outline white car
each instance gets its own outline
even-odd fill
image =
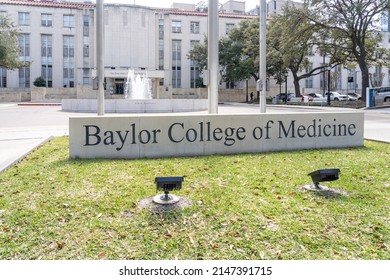
[[[390,87],[383,87],[381,88],[376,88],[375,99],[376,101],[385,102],[390,102]]]
[[[361,96],[359,94],[355,93],[349,93],[348,96],[348,100],[351,101],[361,100]]]
[[[326,102],[326,98],[321,95],[322,94],[314,93],[310,93],[305,96],[308,96],[308,101],[317,102]]]
[[[347,95],[343,95],[337,92],[328,92],[326,93],[326,97],[327,99],[327,95],[330,94],[330,100],[333,101],[346,101],[348,100],[348,96]]]

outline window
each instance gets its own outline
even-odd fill
[[[181,40],[173,40],[172,43],[172,87],[175,88],[180,88],[181,86]]]
[[[334,77],[335,75],[334,79],[336,80],[336,89],[341,90],[342,88],[342,77],[341,72],[342,74],[342,68],[341,66],[337,66],[335,70]]]
[[[305,79],[305,87],[308,88],[313,88],[313,78],[312,76]],[[307,73],[311,72],[313,68],[313,64],[311,62],[306,68],[306,73]]]
[[[27,62],[31,61],[30,60],[30,34],[19,34],[18,43],[20,51],[20,61]]]
[[[89,37],[83,37],[83,57],[89,57]]]
[[[28,67],[22,67],[24,68],[19,68],[19,88],[30,88],[30,68]]]
[[[29,62],[30,60],[30,34],[19,34],[18,43],[20,51],[20,61],[25,62]],[[19,77],[19,88],[30,88],[30,67],[23,67],[18,69],[19,73],[18,71]]]
[[[46,87],[52,87],[52,35],[41,35],[41,75],[45,80],[46,84]]]
[[[64,27],[68,27],[71,28],[75,26],[75,24],[74,15],[64,15],[63,18],[63,25]]]
[[[0,24],[6,23],[5,22],[5,18],[7,18],[7,11],[0,11]]]
[[[311,78],[306,78],[305,81],[305,87],[308,88],[313,88],[313,77],[309,77]]]
[[[30,14],[28,13],[23,12],[19,12],[18,15],[18,19],[19,25],[24,26],[26,26],[30,25]]]
[[[41,14],[41,26],[51,27],[52,25],[52,14]]]
[[[89,69],[83,69],[83,84],[86,85],[90,84],[89,71]]]
[[[83,36],[89,36],[89,17],[88,15],[84,15],[83,18]]]
[[[181,33],[181,23],[182,25],[181,21],[172,21],[172,32],[175,33]]]
[[[199,22],[191,22],[191,30],[190,30],[192,34],[198,34],[200,33],[199,28],[200,24],[199,26]]]
[[[164,21],[163,19],[159,19],[159,70],[164,70]]]
[[[7,86],[7,70],[5,68],[1,68],[0,66],[0,88],[6,88]]]
[[[199,72],[199,68],[198,64],[195,60],[191,60],[190,83],[190,88],[197,88],[201,86],[200,81]],[[191,41],[191,50],[193,50],[196,45],[200,43],[199,41]]]
[[[226,25],[226,35],[230,33],[230,31],[234,28],[234,24],[228,23]]]
[[[63,36],[63,83],[64,87],[74,87],[74,64],[75,66],[74,57],[74,36],[70,36],[66,35],[67,36]]]

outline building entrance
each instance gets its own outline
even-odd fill
[[[115,94],[124,94],[124,84],[122,83],[116,83],[115,86]]]

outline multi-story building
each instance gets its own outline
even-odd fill
[[[187,55],[194,45],[203,41],[207,33],[207,5],[204,0],[196,5],[175,3],[170,9],[161,9],[135,5],[115,4],[105,4],[104,9],[104,27],[105,37],[104,50],[106,94],[114,97],[123,95],[129,68],[148,74],[152,81],[153,95],[161,98],[184,94],[192,94],[199,85],[199,70],[195,62],[188,59]],[[0,68],[0,93],[32,89],[35,78],[44,77],[47,90],[56,90],[61,94],[65,92],[78,96],[94,97],[97,93],[92,90],[96,71],[96,56],[95,31],[96,19],[95,4],[78,0],[72,2],[53,0],[1,0],[0,15],[9,17],[19,30],[20,60],[30,62],[30,67],[10,71]],[[245,14],[245,2],[230,0],[220,6],[219,23],[220,37],[227,35],[232,28],[242,20],[258,17],[258,7]],[[361,76],[358,69],[345,69],[337,66],[331,73],[333,89],[345,93],[359,90]],[[325,75],[317,75],[300,81],[302,93],[314,92],[322,93],[327,83]],[[390,73],[387,68],[379,66],[371,70],[373,86],[390,86]],[[295,2],[288,0],[267,1],[268,16],[281,11],[284,4]],[[313,53],[310,67],[322,66],[329,58]],[[282,88],[271,80],[268,85],[268,95],[276,95]],[[287,91],[294,92],[292,77],[288,76]],[[383,46],[389,46],[389,37],[387,32],[383,32]],[[242,89],[248,84],[254,88],[255,80],[248,83],[243,82],[235,85]],[[388,24],[383,24],[385,28],[388,32]],[[221,82],[221,88],[226,88],[225,84]]]
[[[115,4],[104,4],[104,25],[105,39],[104,44],[105,86],[108,95],[123,94],[129,68],[138,72],[146,72],[153,82],[153,95],[162,97],[167,92],[174,93],[198,87],[199,70],[195,62],[188,59],[187,55],[194,45],[203,41],[207,33],[207,7],[203,10],[194,5],[192,10],[179,9],[180,5],[169,9],[159,9],[135,5]],[[3,81],[0,88],[31,88],[35,79],[42,76],[46,82],[46,87],[85,91],[92,88],[96,65],[95,51],[96,47],[95,40],[96,32],[95,28],[96,18],[95,5],[90,3],[74,2],[11,0],[2,0],[1,14],[10,18],[19,30],[19,46],[21,50],[20,59],[31,63],[29,67],[13,71],[2,69]],[[245,2],[229,4],[220,12],[219,23],[220,36],[225,36],[240,20],[253,17],[241,13],[230,13],[229,9],[245,11]]]

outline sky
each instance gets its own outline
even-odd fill
[[[116,3],[133,4],[145,6],[163,8],[170,8],[173,2],[180,3],[185,3],[196,4],[202,1],[200,0],[104,0],[104,3]],[[238,0],[241,1],[246,2],[246,6],[245,7],[247,11],[252,9],[256,7],[256,5],[259,5],[260,0]],[[229,0],[221,0],[220,3],[225,3]],[[207,5],[208,1],[209,0],[203,0]]]

